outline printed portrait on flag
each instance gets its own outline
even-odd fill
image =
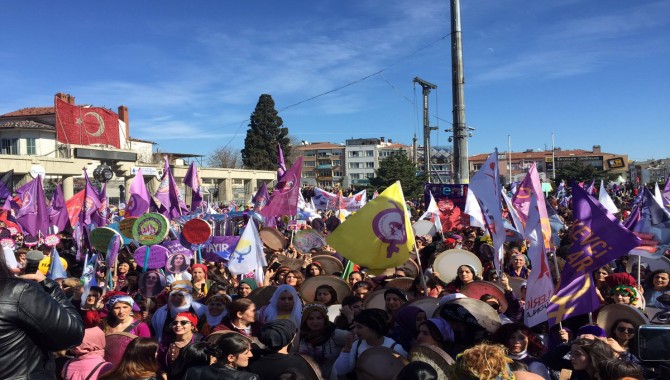
[[[56,118],[56,138],[58,142],[69,144],[87,145],[94,144],[103,144],[112,146],[116,148],[120,148],[119,122],[118,115],[112,111],[99,107],[84,107],[72,105],[57,98],[55,102]]]
[[[437,204],[440,220],[442,226],[443,232],[447,232],[469,226],[469,217],[463,213],[465,207],[467,195],[468,185],[450,184],[445,184],[425,183],[424,188],[425,205],[430,204],[430,194],[432,194]]]

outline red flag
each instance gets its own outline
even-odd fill
[[[118,115],[112,111],[99,107],[83,107],[72,105],[57,98],[55,102],[56,118],[56,138],[58,142],[69,144],[89,145],[92,144],[103,144],[112,146],[120,149],[119,124]]]
[[[66,201],[66,207],[71,226],[75,226],[78,221],[79,221],[79,217],[81,213],[84,201],[85,195],[85,190],[82,190],[76,194],[72,197]]]

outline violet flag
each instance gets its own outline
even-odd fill
[[[13,175],[14,171],[13,169],[6,172],[0,174],[0,204],[4,204],[6,200],[11,198],[14,190],[13,185]]]
[[[566,257],[566,263],[562,272],[559,286],[557,291],[552,298],[547,311],[549,326],[552,326],[571,316],[589,313],[598,307],[599,303],[591,275],[592,271],[626,254],[640,244],[640,239],[627,229],[593,197],[577,185],[573,183],[572,188],[573,213],[575,224],[572,231],[573,242]]]
[[[164,170],[162,179],[156,192],[155,197],[161,204],[160,212],[169,219],[172,219],[181,216],[187,212],[184,202],[180,198],[180,192],[172,173],[168,161],[168,157],[164,155]]]
[[[642,239],[641,244],[629,253],[653,259],[663,256],[667,249],[670,249],[670,213],[658,203],[649,189],[643,188],[643,198],[640,204],[636,206],[631,214],[631,218],[624,223],[626,227],[636,235]]]
[[[97,210],[92,213],[91,217],[91,221],[98,227],[105,227],[108,223],[108,201],[107,197],[106,192],[107,183],[105,182],[100,192],[98,198],[100,203]]]
[[[267,188],[267,184],[264,182],[262,182],[261,185],[252,199],[253,209],[256,212],[260,212],[264,208],[267,203],[269,199],[269,194]]]
[[[49,225],[49,216],[46,204],[46,201],[42,186],[42,181],[41,176],[39,176],[15,191],[21,202],[21,206],[16,215],[16,220],[26,234],[38,237],[40,233],[46,236]]]
[[[594,195],[595,193],[595,178],[591,183],[586,189],[587,193],[590,195]]]
[[[48,208],[49,217],[49,221],[50,225],[56,226],[59,231],[63,231],[67,226],[69,219],[67,208],[62,189],[62,185],[58,184],[54,192],[52,199],[51,204]]]
[[[266,220],[285,215],[297,215],[297,207],[300,189],[303,157],[301,156],[284,174],[276,185],[274,190],[270,196],[269,203],[262,209],[261,214]]]
[[[200,179],[194,162],[192,162],[185,176],[183,181],[185,185],[191,189],[191,210],[193,211],[200,207],[203,201]]]
[[[100,197],[100,195],[90,181],[87,173],[84,169],[85,184],[86,182],[84,193],[83,204],[81,210],[82,216],[81,214],[80,220],[86,225],[93,223],[94,219],[99,221],[99,218],[94,218],[92,214],[99,212],[102,203]]]
[[[497,148],[487,159],[483,166],[480,169],[471,179],[468,189],[473,191],[479,202],[487,227],[492,237],[494,247],[497,253],[494,264],[497,271],[502,271],[502,265],[504,254],[504,250],[503,245],[506,239],[506,237],[501,205],[501,194],[502,188],[499,178],[498,152]]]
[[[286,167],[282,147],[281,149],[281,144],[278,143],[278,157],[277,176],[277,180],[280,181],[282,176],[284,175],[287,170]]]
[[[149,194],[140,168],[138,169],[135,176],[132,181],[129,188],[129,195],[126,203],[126,217],[138,217],[148,212],[151,203],[151,199]]]

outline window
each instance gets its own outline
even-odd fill
[[[35,155],[36,153],[36,139],[34,138],[26,138],[26,143],[27,155]]]
[[[351,179],[360,179],[360,174],[358,173],[352,173],[351,175]]]
[[[303,166],[308,167],[314,167],[316,166],[316,162],[314,161],[304,161]]]
[[[368,157],[374,157],[374,151],[372,150],[366,150],[365,152],[365,156]]]
[[[349,168],[353,169],[357,169],[360,168],[360,163],[356,162],[353,162],[349,163]]]
[[[350,151],[349,153],[349,157],[360,157],[359,153],[361,152],[358,151]]]
[[[367,165],[364,167],[369,168],[374,168],[375,166],[374,167],[374,162],[366,162],[365,164]]]
[[[1,152],[2,154],[17,155],[19,154],[18,149],[18,139],[14,138],[12,139],[2,139]]]
[[[332,163],[333,166],[340,166],[341,164],[341,160],[333,160]]]
[[[371,179],[375,177],[374,173],[367,173],[366,176],[367,179]]]
[[[341,177],[342,176],[342,172],[340,171],[335,171],[334,170],[333,175],[337,177]]]

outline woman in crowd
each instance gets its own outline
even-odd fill
[[[117,380],[121,379],[138,380],[156,380],[163,379],[158,375],[159,367],[156,358],[158,347],[158,343],[153,339],[138,337],[131,341],[126,348],[119,364],[110,372],[99,377],[100,380]]]
[[[104,358],[105,338],[105,333],[98,327],[86,328],[82,343],[69,351],[76,357],[66,362],[61,372],[62,378],[66,380],[96,379],[101,374],[111,371],[114,367],[113,363],[106,362]]]
[[[158,296],[164,289],[165,285],[162,274],[155,270],[151,270],[144,272],[141,276],[139,289],[141,294],[145,297],[149,298]]]
[[[216,357],[216,362],[212,365],[205,365],[193,367],[187,370],[183,380],[218,380],[222,379],[249,380],[260,380],[258,375],[239,370],[248,366],[249,360],[253,355],[251,351],[251,342],[245,337],[238,334],[226,334],[217,340],[215,353]]]
[[[421,309],[415,306],[404,306],[398,311],[395,318],[395,323],[391,331],[388,336],[393,339],[401,345],[405,351],[409,352],[417,333],[417,329],[420,323],[421,323],[427,319],[426,313]]]
[[[639,362],[636,356],[638,352],[637,347],[637,341],[636,334],[638,326],[631,320],[622,318],[615,321],[608,332],[608,338],[613,339],[608,341],[611,346],[615,347],[614,340],[619,347],[616,347],[615,351],[620,352],[619,357],[625,357],[628,361],[635,362]]]
[[[440,318],[431,318],[420,323],[416,337],[416,344],[433,345],[451,354],[453,352],[450,347],[454,340],[454,333],[448,322]]]
[[[250,278],[244,278],[238,285],[237,290],[237,294],[238,298],[244,298],[248,297],[250,293],[258,287],[257,284],[255,280]]]
[[[476,271],[474,267],[466,264],[467,265],[462,265],[457,268],[457,276],[454,280],[447,284],[444,290],[448,293],[458,293],[463,286],[472,282],[477,279],[477,275]]]
[[[116,277],[115,275],[114,280],[114,290],[121,291],[126,291],[127,283],[127,276],[130,270],[130,264],[125,261],[120,261],[117,265]]]
[[[170,257],[167,269],[168,272],[170,272],[166,279],[168,284],[171,284],[172,282],[182,280],[191,281],[192,277],[188,270],[190,260],[186,258],[183,254],[175,254]]]
[[[305,275],[306,279],[324,274],[323,268],[322,267],[320,263],[314,261],[305,267]]]
[[[79,312],[85,324],[85,327],[91,327],[96,325],[100,322],[101,318],[100,310],[103,308],[102,297],[102,288],[95,286],[91,286],[83,304],[81,306]]]
[[[625,285],[617,285],[610,290],[610,295],[613,303],[618,304],[623,304],[639,308],[640,304],[637,290],[633,286]]]
[[[570,360],[573,370],[573,374],[571,379],[598,379],[598,363],[607,360],[615,359],[616,355],[612,349],[608,344],[597,338],[593,339],[579,337],[572,342],[570,353]]]
[[[609,286],[606,280],[608,276],[612,273],[611,268],[607,265],[593,271],[594,286],[595,284],[596,291],[601,304],[606,304],[610,291]]]
[[[510,258],[510,263],[506,271],[506,274],[511,277],[516,277],[520,278],[527,279],[530,273],[530,269],[528,269],[527,264],[527,259],[526,255],[519,253],[515,253]]]
[[[670,272],[666,269],[658,269],[651,273],[646,282],[647,286],[645,288],[644,295],[647,307],[664,308],[666,307],[657,301],[658,297],[664,294],[670,294]]]
[[[334,323],[338,329],[347,330],[351,330],[353,327],[353,321],[356,316],[365,308],[362,300],[358,296],[350,295],[345,297],[342,301],[342,307],[339,315],[335,319]]]
[[[508,355],[511,359],[524,362],[528,366],[529,371],[541,376],[548,380],[550,375],[548,368],[538,359],[543,356],[546,350],[540,338],[533,333],[530,328],[520,323],[511,323],[500,326],[491,338],[493,342],[504,345],[508,351]]]
[[[414,279],[410,288],[407,292],[408,298],[413,299],[425,296],[428,296],[436,298],[442,293],[443,288],[443,284],[439,280],[432,276],[424,275],[419,275]]]
[[[372,291],[373,287],[369,282],[365,281],[358,281],[352,288],[352,294],[356,296],[361,299],[363,299],[368,293]]]
[[[408,301],[407,297],[402,290],[395,288],[388,288],[384,293],[384,298],[386,310],[393,318],[400,308]]]
[[[228,269],[227,265],[227,261],[219,261],[208,271],[208,278],[219,283],[223,285],[229,289],[234,289],[237,282],[235,276],[232,275]]]
[[[172,366],[170,379],[179,380],[183,380],[188,370],[195,367],[208,366],[216,362],[215,356],[216,352],[210,344],[206,342],[195,342],[184,347],[177,359]]]
[[[285,279],[285,283],[288,285],[293,286],[296,290],[300,290],[300,285],[304,282],[304,278],[301,272],[297,270],[291,270],[286,274]]]
[[[213,328],[211,332],[226,330],[235,331],[247,337],[257,337],[260,327],[258,323],[256,323],[256,308],[254,302],[247,298],[238,298],[231,302],[228,308],[228,313],[222,320],[220,324]]]
[[[191,282],[194,290],[193,295],[194,300],[198,301],[204,299],[207,295],[213,283],[207,278],[208,267],[203,264],[193,264],[191,271],[192,278]]]
[[[324,284],[316,287],[315,293],[314,300],[326,306],[330,306],[334,304],[339,304],[337,292],[333,287],[329,285]]]
[[[302,302],[300,297],[295,288],[290,285],[286,284],[278,287],[275,291],[268,304],[264,306],[260,309],[260,323],[266,323],[278,319],[290,319],[294,322],[296,326],[300,326],[302,317]]]
[[[197,340],[197,332],[198,316],[189,312],[183,312],[178,314],[170,324],[172,334],[162,340],[158,351],[158,355],[157,359],[161,367],[164,371],[169,372],[173,364],[179,356],[181,351],[188,345],[193,343]]]
[[[359,282],[364,280],[364,278],[363,274],[359,271],[354,271],[349,274],[348,278],[348,282],[351,288],[353,289],[355,284]]]
[[[127,294],[120,292],[111,296],[107,302],[106,306],[108,313],[103,326],[105,334],[124,332],[143,337],[151,337],[151,333],[147,324],[140,319],[133,318],[133,308],[135,304],[134,299]]]
[[[303,311],[300,329],[300,339],[298,349],[299,353],[311,356],[319,366],[325,379],[330,378],[330,374],[333,363],[337,358],[344,344],[345,339],[349,332],[348,330],[341,330],[337,329],[334,323],[329,321],[327,308],[323,305],[319,303],[312,303],[306,305]]]
[[[230,298],[226,295],[217,294],[208,298],[206,305],[207,305],[207,309],[205,313],[205,322],[201,329],[201,335],[206,338],[213,330],[217,326],[222,322],[222,320],[228,313],[227,306],[231,303]]]
[[[273,274],[269,266],[265,278],[265,285],[273,285],[277,286],[281,285],[286,284],[285,278],[287,274],[291,271],[291,268],[284,266],[280,266]]]
[[[335,363],[334,367],[338,376],[343,376],[353,372],[355,369],[357,358],[366,350],[371,347],[381,346],[391,348],[406,358],[407,353],[402,346],[390,338],[386,337],[389,331],[389,324],[390,316],[384,310],[376,309],[365,309],[358,316],[354,318],[354,332],[350,333],[347,337],[343,348]]]

